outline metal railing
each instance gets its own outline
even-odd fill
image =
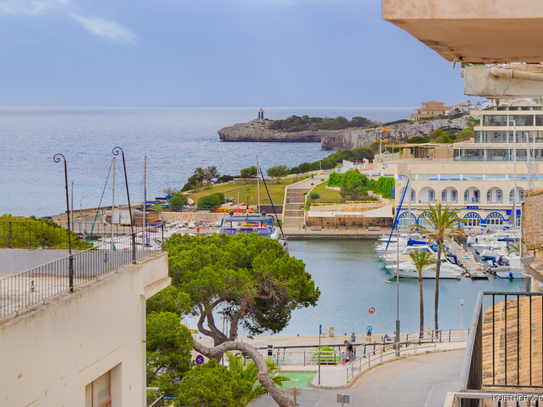
[[[164,396],[161,396],[155,400],[150,404],[148,399],[148,407],[165,407],[165,400]]]
[[[4,318],[39,303],[44,303],[48,299],[64,292],[71,291],[76,287],[107,274],[136,261],[162,251],[162,244],[164,240],[163,226],[155,226],[133,234],[123,236],[103,244],[42,265],[13,275],[0,280],[0,318]]]
[[[502,394],[512,391],[519,395],[525,395],[534,394],[522,391],[530,387],[540,393],[543,388],[543,377],[540,383],[534,382],[532,372],[541,370],[543,366],[543,344],[541,349],[534,349],[533,342],[534,334],[538,331],[543,337],[543,293],[480,292],[478,296],[471,325],[461,376],[460,389],[461,396],[455,396],[463,407],[479,406],[480,400],[491,398],[493,394]],[[487,323],[491,325],[490,336],[487,328],[485,344],[487,348],[483,349],[483,323],[485,316],[484,303],[487,298],[488,314]],[[528,307],[521,312],[521,301],[525,297]],[[521,368],[523,373],[529,371],[528,380],[521,380]],[[483,375],[483,354],[487,361],[487,370]],[[527,337],[529,343],[524,342],[523,346],[527,349],[521,349],[521,339]],[[540,309],[536,310],[533,300],[538,298],[542,299],[536,303]],[[482,394],[486,397],[472,397],[470,393]],[[528,354],[521,367],[521,358],[525,358]],[[503,358],[503,367],[498,365]],[[488,347],[488,340],[492,342]],[[487,359],[491,357],[491,364]],[[483,377],[487,380],[483,384]],[[534,369],[534,358],[536,365]]]
[[[267,347],[256,347],[264,358],[272,357],[277,364],[285,366],[290,365],[301,365],[305,366],[318,364],[318,345],[287,345],[285,346],[275,346],[271,356],[269,356]],[[422,339],[419,333],[409,333],[400,335],[400,341],[404,344],[417,344],[417,346],[423,345],[444,343],[451,342],[466,342],[469,335],[469,330],[451,330],[425,331]],[[377,352],[382,347],[394,346],[394,337],[386,337],[382,335],[375,335],[375,337],[380,336],[380,340],[371,341],[355,344],[354,345],[355,354],[362,355]],[[323,350],[321,353],[321,364],[340,364],[342,361],[341,357],[342,353],[346,353],[346,346],[343,344],[322,344],[333,350]]]
[[[346,383],[348,383],[354,378],[357,373],[360,374],[364,368],[370,369],[372,366],[372,360],[374,365],[397,359],[406,354],[410,354],[416,356],[421,350],[430,349],[437,351],[437,346],[438,342],[426,342],[421,343],[417,341],[404,341],[402,342],[391,342],[365,353],[353,361],[346,369]]]

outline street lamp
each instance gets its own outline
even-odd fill
[[[461,310],[461,319],[460,323],[461,327],[461,338],[463,338],[463,310],[464,300],[462,299],[460,300]]]

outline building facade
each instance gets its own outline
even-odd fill
[[[0,372],[0,406],[12,407],[69,407],[73,406],[100,407],[146,406],[146,300],[170,284],[166,253],[159,253],[105,275],[100,276],[70,292],[56,295],[28,309],[0,319],[0,358],[2,365]],[[38,282],[35,294],[45,286]],[[51,277],[60,282],[61,276]]]

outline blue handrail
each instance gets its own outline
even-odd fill
[[[401,211],[405,196],[409,185],[410,180],[409,177],[405,188],[404,189],[400,203],[398,210],[396,213],[392,229],[387,242],[386,250],[388,250],[389,245],[392,235],[394,231],[397,227],[397,223],[399,218],[400,211]]]

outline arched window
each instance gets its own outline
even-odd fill
[[[418,225],[423,227],[430,228],[431,228],[431,226],[428,222],[427,219],[427,215],[426,213],[422,213],[419,217],[418,221]]]
[[[465,222],[466,221],[465,225],[468,227],[476,226],[480,226],[481,220],[481,218],[477,213],[473,212],[469,212],[471,213],[467,213],[464,217]]]
[[[411,202],[416,202],[415,198],[416,198],[415,188],[410,188],[411,190]],[[404,196],[405,187],[401,189],[400,198],[403,196]],[[405,202],[409,202],[408,201],[409,198],[407,193],[406,192],[405,198]]]
[[[479,203],[480,201],[480,190],[475,187],[469,187],[464,193],[464,203]]]
[[[412,226],[416,225],[416,218],[411,212],[410,216],[411,220],[409,223],[409,214],[408,212],[404,212],[399,216],[398,221],[398,227],[401,229],[407,229],[410,225]]]
[[[517,195],[517,203],[521,203],[524,202],[524,192],[523,188],[519,187],[517,187],[518,194]],[[510,192],[509,197],[509,202],[512,203],[513,203],[514,190],[513,188]]]
[[[492,212],[487,216],[486,221],[487,226],[492,225],[503,225],[504,221],[504,220],[503,216],[499,213],[495,212]]]
[[[419,192],[419,203],[431,203],[435,201],[435,190],[429,187],[423,187]]]

